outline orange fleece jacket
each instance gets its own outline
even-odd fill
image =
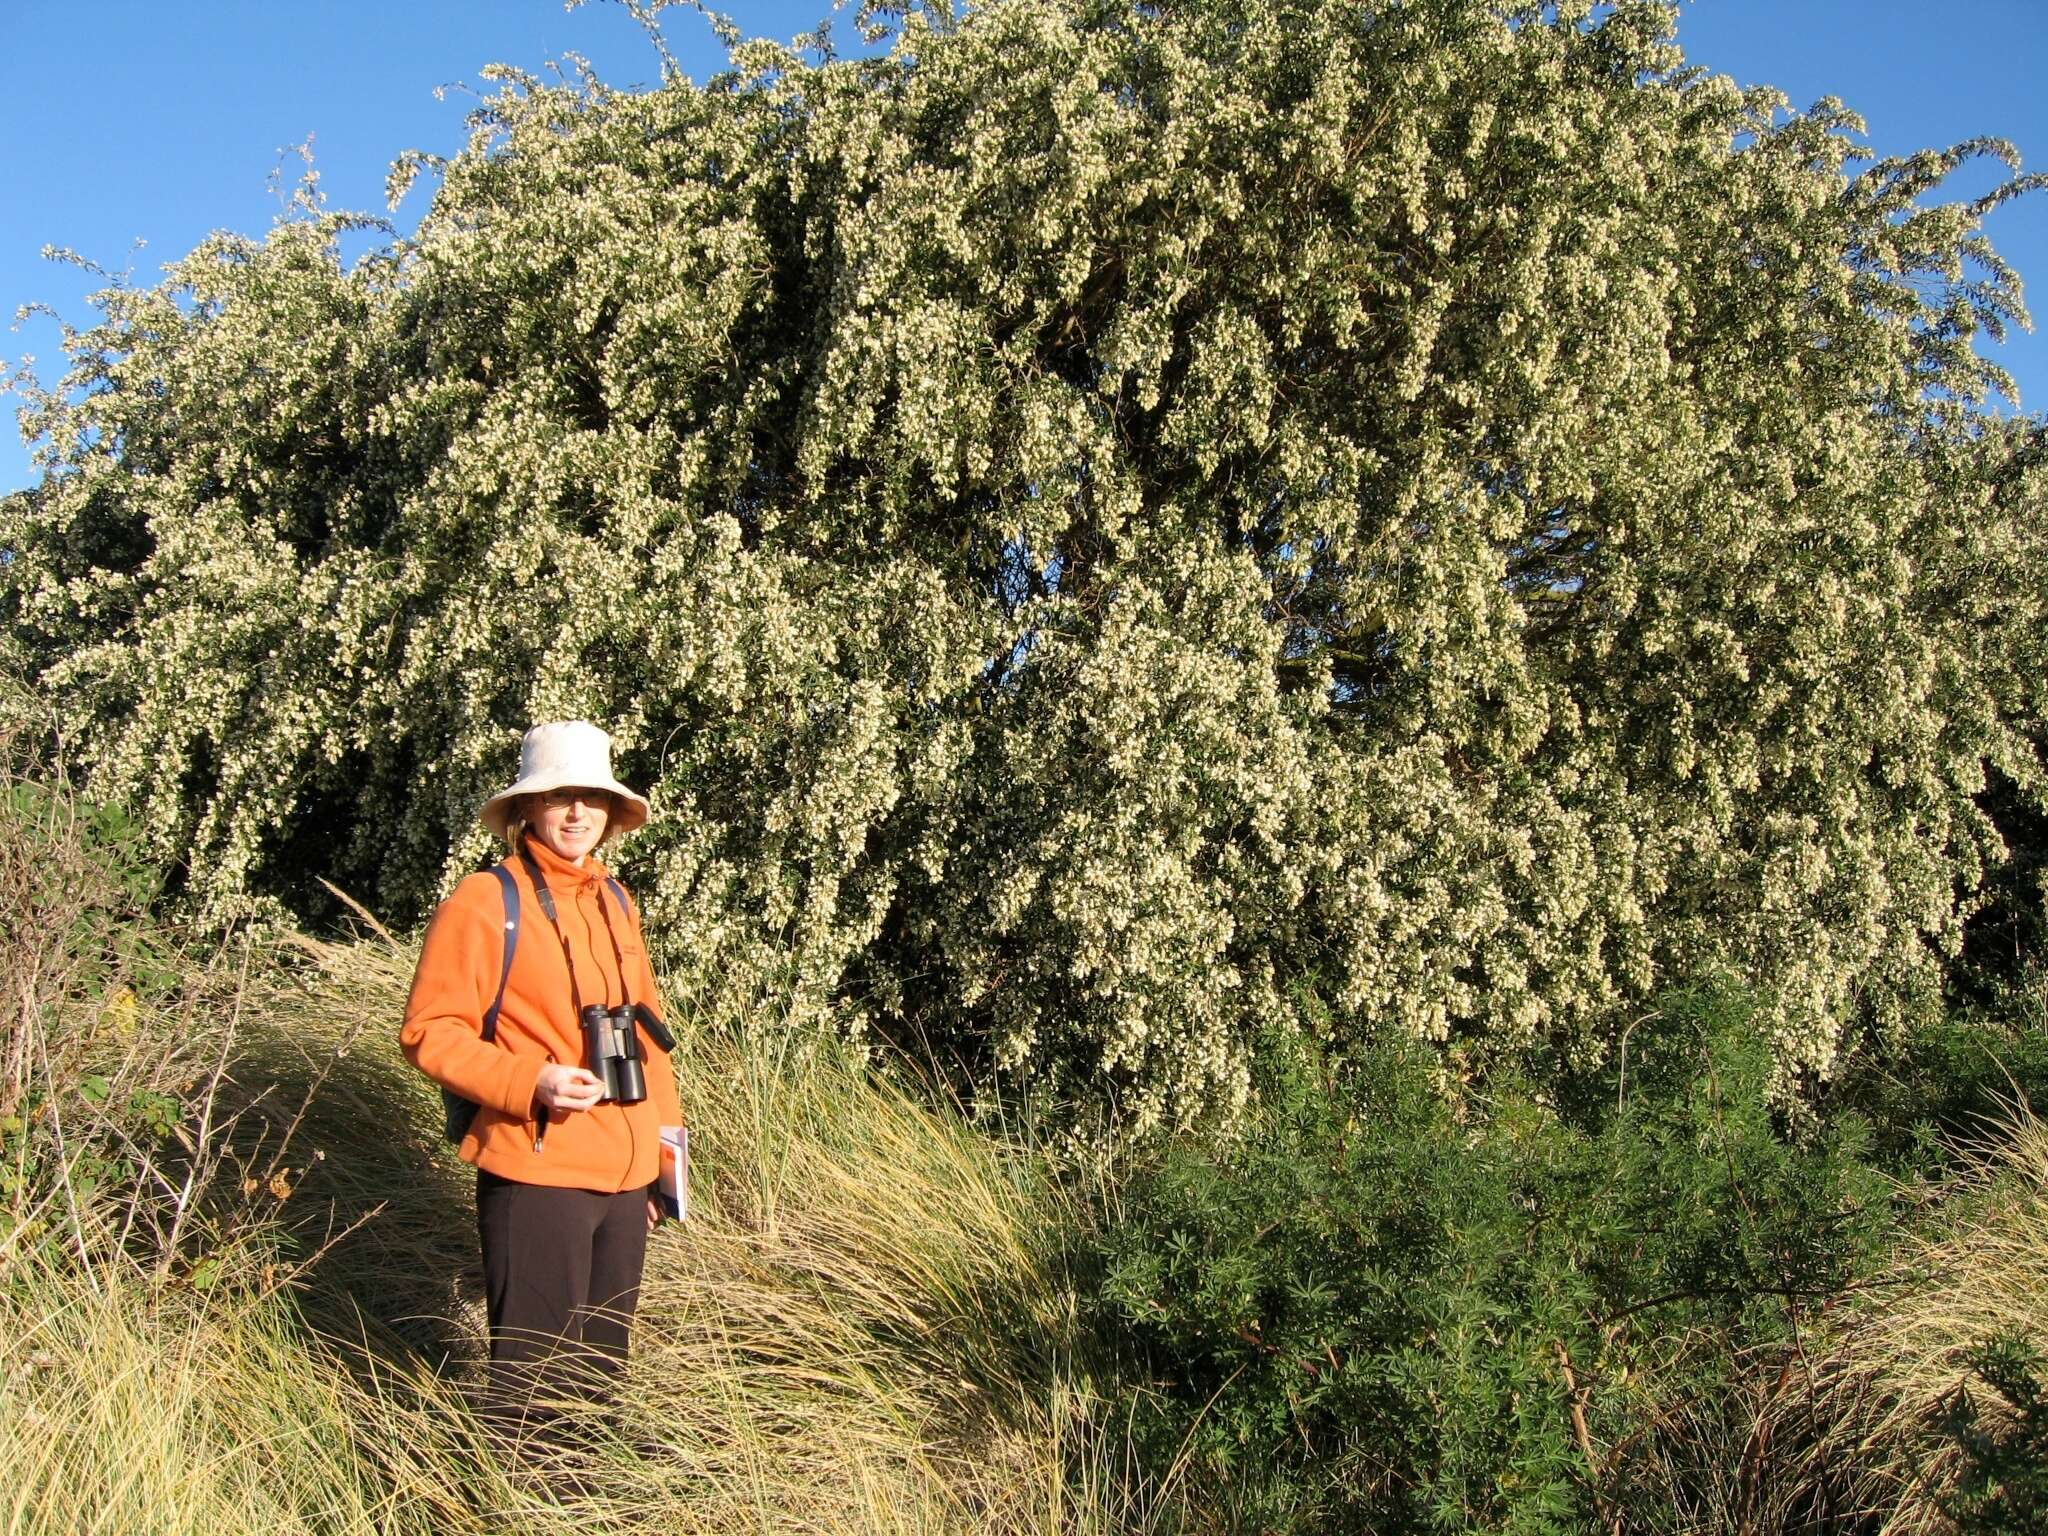
[[[607,872],[592,856],[575,867],[529,837],[526,844],[554,897],[568,957],[537,901],[522,860],[507,861],[521,892],[520,930],[493,1043],[481,1039],[483,1015],[495,993],[503,961],[504,904],[500,886],[488,871],[466,876],[437,911],[427,931],[399,1038],[407,1058],[427,1076],[481,1106],[458,1152],[464,1161],[516,1182],[614,1193],[653,1183],[657,1173],[660,1126],[683,1123],[670,1058],[640,1031],[648,1098],[634,1106],[605,1102],[588,1111],[550,1111],[543,1137],[533,1096],[540,1069],[547,1061],[584,1065],[583,1041],[572,1000],[568,962],[582,1003],[618,1004],[629,996],[663,1014],[634,905],[624,914],[605,883]],[[607,912],[620,950],[616,956],[604,922]]]

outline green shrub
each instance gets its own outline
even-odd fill
[[[1924,1022],[1890,1043],[1872,1042],[1860,1050],[1838,1084],[1825,1096],[1828,1113],[1853,1111],[1869,1121],[1878,1158],[1896,1175],[1938,1179],[1948,1171],[1957,1150],[1977,1140],[1989,1126],[2009,1121],[2015,1108],[2048,1110],[2048,1032],[2026,1020],[1970,1008]]]
[[[178,942],[147,913],[160,888],[159,870],[133,818],[122,809],[84,802],[63,783],[15,776],[32,751],[17,734],[0,731],[0,988],[10,1000],[0,1042],[0,1237],[6,1244],[82,1255],[105,1245],[109,1234],[144,1231],[177,1182],[150,1175],[186,1164],[185,1152],[175,1145],[206,1042],[193,1031],[182,1036],[151,1033],[141,1022],[182,991],[184,965]]]
[[[1425,1056],[1393,1044],[1341,1061],[1298,1041],[1269,1041],[1260,1111],[1242,1139],[1177,1148],[1124,1185],[1091,1250],[1102,1276],[1094,1323],[1120,1361],[1120,1382],[1155,1468],[1191,1457],[1229,1529],[1318,1531],[1583,1531],[1626,1512],[1630,1530],[1677,1528],[1710,1494],[1636,1448],[1661,1404],[1721,1388],[1741,1351],[1779,1340],[1833,1296],[1888,1231],[1887,1185],[1865,1162],[1866,1135],[1853,1117],[1797,1140],[1772,1118],[1769,1055],[1734,999],[1676,996],[1632,1037],[1627,1067],[1583,1084],[1568,1115],[1519,1082],[1498,1082],[1448,1108]],[[1741,1461],[1741,1444],[1708,1448],[1703,1460]]]
[[[2039,1348],[2024,1336],[2006,1332],[1987,1341],[1968,1355],[1974,1383],[1957,1389],[1945,1427],[1965,1456],[1966,1466],[1942,1506],[1963,1536],[2036,1536],[2048,1528],[2048,1364]],[[2005,1412],[1995,1417],[1985,1414],[1976,1393],[1987,1388],[2002,1400]]]

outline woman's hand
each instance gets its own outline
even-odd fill
[[[656,1196],[650,1194],[647,1203],[647,1227],[650,1232],[654,1231],[662,1219],[664,1214],[661,1206]]]
[[[591,1109],[603,1100],[603,1081],[583,1067],[550,1062],[542,1066],[536,1083],[534,1097],[537,1105],[552,1111],[574,1111]]]

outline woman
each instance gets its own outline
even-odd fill
[[[611,1100],[586,1059],[585,1009],[653,1008],[657,996],[635,908],[592,855],[603,843],[644,823],[648,802],[612,777],[609,736],[585,721],[536,724],[523,738],[519,780],[483,805],[481,819],[511,850],[501,870],[466,876],[437,911],[426,935],[400,1034],[405,1055],[424,1073],[476,1108],[458,1154],[476,1167],[478,1216],[490,1328],[492,1404],[497,1412],[520,1411],[536,1387],[564,1390],[601,1388],[621,1366],[638,1294],[647,1235],[660,1216],[654,1193],[661,1126],[682,1123],[668,1055],[642,1025],[618,1031],[612,1043],[635,1039],[643,1059],[646,1098],[637,1104]],[[506,966],[510,895],[518,897],[517,925]],[[484,1029],[494,998],[498,1000],[494,1032]]]

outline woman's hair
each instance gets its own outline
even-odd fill
[[[509,854],[516,855],[530,824],[526,809],[533,796],[521,795],[511,801],[505,824],[504,839]],[[600,848],[611,841],[617,832],[618,796],[608,794],[606,827],[596,846]]]
[[[528,820],[525,813],[525,796],[520,796],[513,800],[504,825],[504,840],[509,854],[516,856],[528,826]]]

